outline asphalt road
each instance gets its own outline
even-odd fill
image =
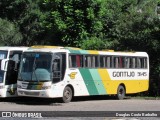
[[[0,110],[1,112],[8,111],[13,113],[14,112],[20,112],[24,113],[25,111],[38,112],[42,112],[42,117],[46,119],[49,119],[45,116],[52,117],[58,117],[55,119],[60,119],[61,114],[65,119],[69,120],[72,119],[67,116],[72,117],[73,114],[73,119],[77,119],[80,120],[76,117],[80,117],[82,119],[94,116],[92,117],[95,119],[100,116],[101,119],[108,120],[109,118],[107,117],[111,117],[115,119],[118,117],[119,118],[123,118],[123,120],[127,120],[129,119],[125,117],[129,117],[130,120],[132,115],[134,120],[141,119],[139,118],[144,119],[144,117],[142,117],[142,113],[144,113],[144,115],[149,113],[150,114],[149,119],[153,116],[156,120],[160,119],[160,117],[158,118],[157,119],[156,114],[160,115],[160,112],[156,113],[154,112],[159,111],[160,111],[160,100],[150,100],[134,99],[116,100],[103,96],[96,96],[92,97],[84,97],[80,98],[80,97],[75,98],[72,102],[68,103],[63,103],[59,102],[59,99],[31,98],[26,97],[18,98],[10,98],[0,99]],[[28,118],[24,118],[22,119],[26,119]],[[48,111],[50,112],[45,112]],[[126,116],[129,115],[131,116]]]

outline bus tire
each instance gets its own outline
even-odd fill
[[[119,85],[118,89],[117,90],[117,99],[120,100],[124,99],[125,97],[126,91],[123,85]]]
[[[72,99],[73,94],[72,89],[68,86],[66,86],[63,92],[62,102],[65,103],[69,103]]]

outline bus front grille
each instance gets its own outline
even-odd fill
[[[38,92],[30,92],[24,91],[23,93],[26,95],[39,96],[40,93]]]

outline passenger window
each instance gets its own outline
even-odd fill
[[[125,68],[125,57],[119,57],[119,68]]]
[[[119,62],[118,57],[114,57],[113,60],[114,60],[113,64],[114,62],[114,68],[119,68]]]
[[[107,56],[106,59],[106,66],[107,68],[111,68],[112,66],[112,57],[111,56]]]
[[[85,56],[85,67],[87,67],[91,68],[91,56]]]
[[[105,56],[100,56],[100,67],[103,68],[105,67]]]
[[[92,64],[92,68],[96,68],[99,67],[98,62],[98,56],[92,56],[92,62],[91,60]]]
[[[83,67],[83,55],[70,55],[69,58],[69,66],[70,68]]]
[[[70,55],[69,58],[69,65],[72,69],[73,68],[77,67],[76,62],[76,55]]]
[[[147,68],[147,59],[145,58],[138,58],[138,68]]]
[[[130,68],[130,58],[126,57],[125,61],[126,67],[126,68]]]
[[[137,68],[141,68],[141,64],[142,66],[140,58],[137,58]]]
[[[92,55],[94,56],[91,55],[87,56],[86,54],[85,59],[85,67],[91,68],[95,68],[99,67],[98,60],[98,56]]]
[[[125,68],[125,57],[114,57],[114,68]],[[129,62],[129,61],[128,61]],[[129,63],[128,64],[129,64]]]

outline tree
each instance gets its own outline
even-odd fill
[[[0,6],[2,8],[0,12],[0,17],[4,19],[14,22],[12,23],[19,27],[19,29],[23,37],[23,39],[20,44],[21,45],[27,45],[27,46],[35,44],[40,44],[44,43],[43,40],[44,40],[43,36],[45,29],[44,31],[42,24],[41,26],[41,21],[42,23],[44,16],[45,18],[45,13],[42,12],[40,8],[42,4],[43,1],[39,0],[33,0],[35,1],[29,0],[15,0],[17,1],[9,0],[2,0]]]
[[[103,38],[103,34],[105,34],[103,31],[103,21],[105,20],[102,20],[105,13],[102,7],[101,8],[102,4],[99,0],[69,0],[65,1],[61,0],[45,0],[45,4],[47,8],[48,6],[50,10],[49,16],[49,20],[48,18],[45,23],[49,31],[50,30],[54,30],[56,34],[61,35],[58,39],[63,41],[66,45],[67,44],[74,46],[81,46],[84,41],[91,38],[96,38],[96,37],[101,39]]]
[[[22,37],[23,38],[21,33],[20,33],[18,28],[12,23],[6,20],[0,19],[0,43],[1,47],[3,45],[12,46],[18,44],[22,41]]]
[[[112,15],[116,16],[117,21],[111,17],[112,22],[112,26],[109,30],[109,32],[108,37],[113,40],[117,40],[116,44],[115,44],[114,48],[118,50],[137,51],[145,51],[149,54],[150,60],[150,85],[149,94],[153,96],[156,96],[160,94],[160,75],[159,77],[160,71],[160,64],[159,66],[160,60],[160,54],[159,56],[160,48],[160,40],[159,42],[160,37],[158,33],[160,32],[160,20],[157,15],[156,11],[157,3],[158,5],[158,0],[153,1],[151,0],[136,0],[134,1],[126,1],[119,3],[119,8],[118,6],[115,14],[115,12],[111,14],[112,17]],[[115,0],[111,2],[118,2]],[[106,4],[110,4],[109,2]]]

